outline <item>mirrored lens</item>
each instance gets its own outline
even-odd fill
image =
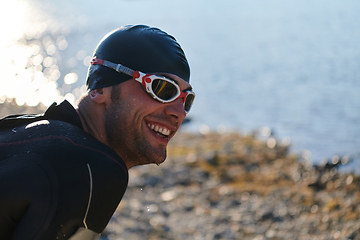
[[[152,89],[153,91],[157,96],[158,97],[164,100],[169,100],[173,98],[178,92],[178,90],[175,85],[170,82],[160,79],[154,79],[152,83]]]
[[[185,111],[188,112],[189,112],[193,103],[195,96],[194,94],[188,94],[185,101],[184,106]]]

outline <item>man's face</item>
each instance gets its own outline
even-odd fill
[[[117,91],[113,91],[113,100],[111,106],[107,108],[105,119],[105,128],[109,146],[115,150],[118,154],[121,157],[132,166],[153,163],[160,164],[166,159],[166,148],[169,141],[176,133],[186,115],[183,104],[182,99],[178,99],[172,102],[165,104],[153,99],[147,92],[143,90],[141,84],[132,80],[128,80],[116,86]],[[181,90],[190,89],[190,84],[175,75],[169,74],[161,74],[177,82]]]

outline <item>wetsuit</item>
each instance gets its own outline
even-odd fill
[[[59,105],[53,104],[42,116],[13,116],[0,120],[0,240],[49,240],[56,239],[87,240],[98,239],[117,207],[125,192],[128,182],[128,171],[122,159],[111,149],[97,140],[82,129],[80,119],[75,110],[68,102],[65,101]]]

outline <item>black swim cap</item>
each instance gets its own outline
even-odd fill
[[[94,52],[93,57],[110,61],[114,63],[119,63],[133,70],[138,70],[145,73],[151,73],[160,72],[174,74],[188,82],[190,77],[190,69],[184,53],[181,47],[177,42],[175,38],[159,29],[143,25],[137,25],[135,26],[126,26],[115,30],[106,35],[100,42]],[[99,65],[89,65],[86,87],[90,90],[111,86],[131,79],[131,77],[125,74],[116,72],[116,71],[107,67]]]

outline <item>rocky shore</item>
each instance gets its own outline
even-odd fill
[[[338,171],[337,165],[350,161],[345,156],[335,161],[318,166],[313,166],[299,156],[288,153],[288,146],[279,145],[274,138],[272,142],[261,140],[255,136],[243,136],[236,133],[215,134],[211,133],[204,135],[198,134],[180,133],[170,142],[168,159],[158,167],[154,165],[142,166],[131,169],[129,187],[120,205],[101,238],[110,240],[119,239],[169,239],[173,240],[188,239],[252,239],[256,240],[275,239],[325,239],[360,239],[360,186],[359,177],[349,173],[345,174]]]

